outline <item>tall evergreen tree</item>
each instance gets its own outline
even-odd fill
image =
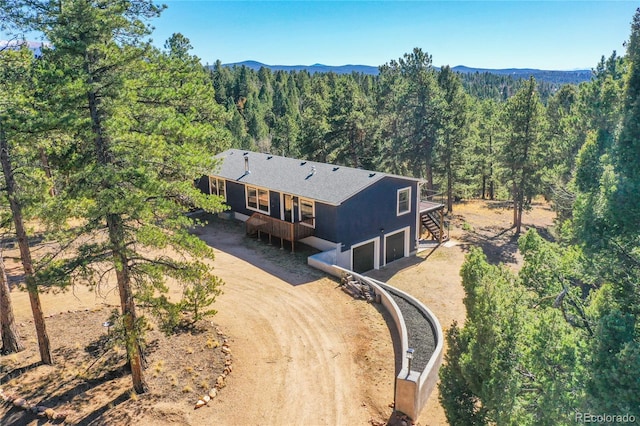
[[[484,100],[479,103],[477,114],[477,141],[472,150],[472,155],[468,156],[466,160],[473,159],[478,163],[478,172],[476,175],[480,177],[481,181],[481,188],[480,192],[482,198],[495,199],[497,191],[499,161],[498,163],[497,158],[498,148],[503,137],[503,126],[500,119],[501,113],[501,105],[492,100]]]
[[[372,146],[371,137],[368,133],[369,128],[368,121],[372,115],[369,109],[369,103],[351,76],[345,76],[337,79],[330,96],[329,103],[328,119],[330,130],[327,136],[327,140],[336,156],[332,161],[356,168],[370,166],[372,158],[376,156],[374,147]]]
[[[177,34],[169,41],[165,53],[152,49],[143,39],[149,32],[146,20],[159,15],[161,9],[149,1],[88,2],[84,0],[46,3],[45,25],[42,29],[54,48],[46,52],[44,59],[49,65],[51,92],[49,108],[64,119],[57,123],[60,129],[74,138],[64,147],[73,162],[66,165],[66,179],[64,189],[56,199],[59,211],[84,220],[84,225],[71,231],[93,236],[92,240],[81,245],[75,257],[53,264],[56,268],[48,271],[48,277],[97,279],[96,262],[109,262],[116,279],[120,298],[124,336],[135,391],[139,393],[146,391],[143,370],[142,337],[143,322],[136,312],[136,298],[144,296],[146,300],[167,300],[157,295],[166,291],[165,277],[169,276],[186,286],[204,283],[214,291],[220,283],[203,259],[212,255],[211,250],[200,240],[188,232],[195,222],[183,214],[188,207],[200,207],[210,211],[221,210],[220,199],[200,193],[192,182],[214,169],[213,153],[225,146],[225,132],[220,128],[224,115],[216,103],[209,77],[197,59],[188,54],[188,41]],[[171,248],[177,255],[152,255],[149,249]]]
[[[627,47],[627,58],[629,62],[630,69],[625,88],[624,105],[624,117],[620,134],[618,138],[615,153],[615,167],[619,178],[611,209],[615,211],[617,230],[620,234],[637,234],[638,226],[640,222],[640,201],[638,195],[640,191],[640,8],[634,16],[631,28],[631,34]]]
[[[542,174],[546,166],[543,162],[543,152],[544,110],[536,92],[536,83],[532,76],[527,84],[506,103],[505,116],[508,135],[502,147],[501,158],[506,171],[505,178],[512,190],[514,219],[513,224],[516,229],[516,235],[521,232],[523,210],[528,206],[532,198],[541,192]]]
[[[589,409],[622,412],[640,416],[637,396],[640,392],[640,383],[634,379],[630,380],[624,372],[640,369],[640,335],[638,331],[638,319],[640,315],[640,254],[638,250],[640,246],[640,206],[637,195],[640,188],[640,174],[638,170],[640,151],[640,129],[637,122],[640,117],[640,8],[633,17],[627,51],[628,74],[625,78],[616,80],[615,76],[619,61],[602,61],[598,68],[608,88],[620,80],[625,82],[623,95],[619,103],[614,100],[611,105],[622,105],[621,129],[617,137],[609,131],[616,126],[615,120],[602,121],[596,137],[589,139],[581,151],[576,182],[579,190],[572,223],[576,239],[589,260],[584,266],[598,279],[600,289],[593,298],[591,310],[595,320],[595,334],[587,360],[588,374],[588,394],[586,404]],[[615,108],[604,117],[616,118]]]
[[[18,334],[13,311],[13,307],[11,299],[11,294],[6,272],[3,256],[0,253],[0,332],[1,342],[0,353],[5,354],[19,352],[25,349]]]
[[[387,79],[385,93],[394,93],[393,98],[384,104],[382,114],[390,116],[384,120],[391,124],[382,136],[390,141],[382,155],[395,155],[400,157],[402,161],[409,165],[409,172],[415,176],[424,177],[427,181],[427,189],[433,190],[434,184],[433,168],[434,164],[434,151],[441,127],[440,123],[443,102],[431,56],[419,48],[415,48],[411,53],[407,53],[396,61],[392,61],[380,67],[381,78]]]
[[[439,141],[436,151],[437,161],[442,169],[445,176],[446,186],[447,212],[453,213],[454,186],[457,182],[458,175],[462,165],[464,148],[468,141],[469,131],[469,106],[467,96],[464,92],[459,76],[451,70],[450,66],[443,66],[438,75],[438,82],[443,95],[444,106],[441,116]]]
[[[36,330],[41,361],[46,364],[52,364],[53,360],[36,278],[36,270],[29,243],[29,239],[25,223],[28,218],[29,208],[42,202],[42,194],[40,182],[45,181],[38,176],[41,169],[28,166],[28,164],[37,164],[37,154],[32,142],[37,132],[33,127],[37,110],[35,97],[36,89],[33,81],[35,68],[33,54],[24,48],[16,52],[8,51],[0,53],[3,95],[0,104],[0,125],[0,164],[3,174],[4,192],[9,206],[18,244],[25,277],[25,282],[28,293]],[[11,319],[10,305],[7,298],[3,304],[7,310],[6,325],[10,327]],[[10,344],[17,339],[7,334],[8,348],[17,344]]]
[[[328,87],[324,79],[316,79],[312,85],[311,91],[305,96],[303,96],[301,104],[301,122],[298,146],[303,157],[315,161],[327,162],[331,153],[326,140],[326,136],[330,128],[327,120],[329,104],[328,99]]]

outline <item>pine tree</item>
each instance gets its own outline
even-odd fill
[[[521,232],[523,210],[528,206],[532,198],[541,192],[542,174],[546,165],[542,162],[544,149],[542,146],[543,142],[544,110],[536,92],[536,83],[532,76],[525,86],[508,101],[505,110],[505,120],[508,131],[505,143],[502,147],[501,154],[502,162],[506,171],[505,179],[512,188],[514,218],[513,225],[516,229],[516,235]]]
[[[640,115],[640,8],[632,19],[630,40],[627,45],[628,76],[617,80],[625,82],[621,105],[623,117],[618,137],[607,128],[598,129],[597,137],[588,141],[581,151],[578,186],[583,192],[577,198],[573,224],[578,242],[591,261],[585,264],[594,276],[598,277],[600,288],[593,298],[591,310],[595,320],[595,333],[586,362],[588,369],[588,392],[586,404],[589,409],[625,413],[640,416],[637,396],[640,392],[640,381],[629,378],[625,371],[640,370],[640,335],[638,331],[638,319],[640,315],[640,256],[638,250],[640,239],[640,203],[637,195],[640,188],[640,129],[638,122]],[[610,88],[614,82],[618,61],[611,60],[604,63],[600,72],[608,75],[602,79]],[[605,117],[617,117],[614,108]],[[589,181],[588,167],[594,172]]]
[[[446,185],[447,210],[448,214],[453,213],[454,186],[457,182],[458,174],[463,162],[463,151],[469,135],[469,106],[467,97],[463,90],[459,76],[453,72],[449,66],[441,67],[438,77],[438,82],[443,95],[444,106],[441,116],[439,144],[436,149],[438,162],[441,166],[445,175]]]
[[[383,96],[390,96],[380,106],[383,119],[387,124],[381,138],[389,141],[382,154],[397,156],[412,175],[426,178],[428,191],[434,189],[434,151],[441,129],[440,119],[443,108],[443,102],[431,56],[419,48],[415,48],[411,53],[407,53],[396,61],[392,61],[380,67],[380,73],[383,84]],[[403,173],[403,170],[393,170],[397,173]]]
[[[640,191],[640,8],[633,17],[631,28],[631,34],[627,47],[627,58],[630,68],[629,75],[626,83],[623,109],[624,113],[623,126],[617,141],[615,165],[619,178],[616,193],[612,202],[612,208],[616,213],[618,232],[622,234],[629,232],[633,234],[637,233],[638,225],[640,221],[640,201],[637,195]]]
[[[2,170],[5,196],[9,206],[18,244],[37,336],[41,361],[45,364],[53,364],[51,350],[39,294],[35,265],[33,260],[25,222],[28,217],[28,208],[43,202],[40,197],[43,193],[40,183],[44,181],[40,175],[41,169],[25,166],[18,171],[17,163],[34,164],[37,153],[33,148],[33,141],[37,129],[32,128],[36,109],[35,88],[32,79],[36,69],[33,56],[28,50],[24,48],[16,52],[8,51],[0,53],[2,74],[3,104],[0,111],[0,166]],[[10,327],[12,315],[8,298],[3,303],[6,326]],[[16,348],[20,345],[10,342],[18,339],[7,334],[8,348],[12,346]]]
[[[370,164],[370,159],[375,156],[375,150],[371,142],[371,136],[367,134],[369,128],[368,121],[372,114],[368,108],[369,104],[358,86],[351,76],[342,76],[337,78],[329,99],[328,122],[330,128],[327,138],[331,151],[335,153],[334,162],[357,168]]]
[[[135,392],[145,392],[142,351],[144,320],[136,313],[136,299],[143,297],[148,301],[158,301],[166,290],[165,277],[169,276],[186,286],[205,283],[215,288],[222,283],[211,272],[204,259],[212,257],[211,249],[188,231],[196,222],[183,214],[187,208],[203,208],[209,211],[220,211],[222,207],[219,198],[204,195],[193,185],[193,181],[215,169],[213,154],[227,145],[226,133],[220,128],[225,115],[216,103],[209,77],[197,58],[190,56],[188,40],[177,34],[169,40],[165,52],[158,51],[142,40],[149,30],[144,21],[158,15],[162,9],[147,1],[117,1],[95,4],[80,0],[71,0],[46,10],[44,32],[54,47],[43,56],[48,66],[51,96],[48,109],[63,119],[55,123],[59,130],[71,136],[63,148],[73,161],[54,165],[65,168],[65,183],[56,201],[60,214],[83,219],[84,224],[70,231],[92,236],[91,240],[80,245],[74,257],[56,262],[43,274],[51,281],[57,279],[63,283],[71,278],[88,279],[99,285],[100,275],[95,262],[109,262],[118,287],[124,336]],[[174,250],[173,256],[148,253],[149,248]]]
[[[0,349],[0,353],[5,354],[19,352],[24,350],[24,346],[21,342],[16,327],[11,299],[10,290],[3,258],[0,254],[0,325],[1,329],[0,331],[2,347]]]

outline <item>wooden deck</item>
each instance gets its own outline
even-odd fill
[[[246,230],[248,234],[257,234],[259,239],[262,233],[269,235],[270,244],[273,236],[281,240],[281,247],[283,247],[285,240],[291,242],[292,252],[294,252],[295,241],[314,235],[314,228],[304,222],[298,222],[294,223],[281,220],[259,213],[254,213],[246,222]]]
[[[431,201],[421,200],[419,204],[419,209],[420,213],[423,213],[435,211],[440,209],[444,209],[444,204],[433,202]]]

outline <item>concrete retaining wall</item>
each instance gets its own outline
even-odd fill
[[[421,302],[409,294],[403,291],[382,282],[370,279],[370,281],[374,281],[384,289],[400,296],[411,303],[414,307],[418,308],[431,324],[435,339],[436,346],[432,355],[426,367],[420,372],[412,372],[407,376],[403,376],[402,372],[398,376],[396,380],[396,388],[403,388],[416,389],[413,397],[413,401],[409,398],[404,398],[399,402],[403,408],[406,407],[406,411],[399,408],[396,401],[396,409],[406,414],[412,419],[416,419],[421,410],[426,404],[431,393],[435,387],[439,377],[439,368],[442,363],[443,353],[444,338],[441,326],[435,314]]]
[[[400,371],[396,379],[394,401],[396,410],[405,414],[415,421],[425,405],[438,380],[439,368],[442,362],[444,338],[440,324],[435,315],[421,302],[410,295],[385,283],[360,275],[349,270],[329,263],[334,257],[329,252],[311,256],[308,260],[308,264],[336,277],[340,278],[347,273],[370,285],[374,290],[378,299],[391,315],[400,338],[402,363]],[[407,330],[402,313],[390,293],[398,294],[421,311],[431,324],[436,342],[436,347],[426,367],[421,372],[409,371],[406,355],[408,347],[408,337]]]
[[[328,274],[335,276],[340,277],[341,273],[336,269],[336,249],[323,252],[308,257],[307,260],[308,265],[320,270]]]

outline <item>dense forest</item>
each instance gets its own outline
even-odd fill
[[[212,67],[211,73],[217,102],[225,107],[230,117],[228,127],[235,147],[425,178],[429,189],[446,193],[450,213],[456,198],[483,197],[517,200],[520,211],[526,208],[534,196],[541,194],[550,199],[566,190],[574,169],[577,154],[596,124],[599,112],[590,110],[603,101],[620,102],[609,97],[620,96],[625,65],[615,52],[607,58],[603,57],[593,72],[593,80],[584,84],[559,86],[486,73],[462,74],[453,72],[448,66],[436,69],[429,54],[418,48],[381,66],[379,75],[320,73],[309,74],[305,71],[273,71],[264,67],[257,71],[245,66],[225,67],[219,62]]]
[[[640,289],[640,10],[633,18],[626,54],[602,56],[589,82],[557,86],[492,74],[457,74],[448,67],[434,68],[430,54],[418,48],[380,66],[378,75],[292,72],[223,67],[220,61],[208,70],[190,52],[189,40],[177,33],[159,50],[144,40],[151,30],[147,21],[163,11],[148,1],[0,0],[0,26],[15,33],[38,31],[52,44],[36,59],[27,48],[0,51],[0,159],[3,175],[2,227],[12,231],[19,246],[43,363],[53,363],[38,295],[40,290],[81,280],[96,286],[109,270],[115,274],[122,303],[115,321],[120,325],[136,392],[144,392],[143,318],[136,314],[136,303],[150,305],[171,330],[184,310],[211,303],[220,283],[202,260],[211,254],[205,244],[187,231],[196,223],[183,213],[196,207],[215,212],[224,208],[219,198],[198,193],[192,182],[216,166],[211,156],[229,146],[424,178],[428,189],[444,193],[449,215],[455,211],[455,199],[476,197],[512,201],[514,233],[521,234],[522,214],[536,197],[544,196],[558,213],[553,243],[528,230],[518,242],[525,261],[519,273],[489,263],[479,249],[471,252],[461,272],[466,295],[467,322],[448,328],[446,364],[441,371],[441,400],[451,424],[570,424],[582,413],[640,416]],[[1,261],[0,298],[3,352],[20,351]],[[57,249],[35,260],[30,251],[28,221],[42,221]],[[185,301],[168,303],[165,280],[169,277],[185,285]],[[148,249],[172,247],[177,256],[150,256]]]

